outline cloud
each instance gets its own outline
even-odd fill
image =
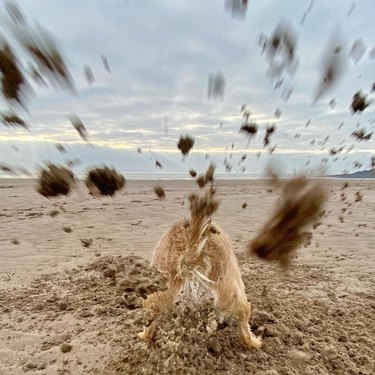
[[[100,1],[80,2],[68,0],[54,4],[46,0],[34,2],[24,0],[18,2],[29,19],[37,20],[55,35],[64,51],[76,83],[78,96],[70,95],[50,89],[35,89],[37,95],[31,101],[28,113],[21,113],[31,126],[31,134],[9,128],[0,128],[0,144],[3,149],[9,149],[12,143],[20,144],[24,159],[33,164],[47,157],[47,151],[55,155],[53,144],[59,142],[70,147],[71,153],[91,163],[104,161],[119,162],[149,172],[148,168],[136,152],[138,147],[158,154],[160,158],[165,157],[165,171],[184,172],[189,162],[181,165],[176,145],[179,136],[188,132],[197,139],[190,162],[198,168],[206,153],[216,155],[219,165],[223,162],[227,150],[234,142],[237,159],[245,152],[253,154],[263,150],[262,141],[267,123],[276,124],[277,131],[272,137],[272,144],[277,146],[273,158],[280,157],[291,171],[304,163],[309,156],[318,159],[328,155],[329,148],[344,143],[348,145],[356,143],[349,137],[358,122],[370,131],[374,129],[375,105],[370,106],[361,116],[350,116],[349,107],[352,95],[359,89],[369,91],[373,78],[373,63],[366,54],[358,64],[350,63],[349,69],[335,89],[313,106],[312,101],[319,79],[319,65],[324,47],[333,31],[339,26],[349,45],[361,36],[368,47],[374,45],[375,28],[371,17],[373,5],[371,0],[364,0],[358,3],[351,17],[346,17],[352,1],[333,0],[329,2],[317,2],[307,15],[303,25],[300,21],[310,2],[297,0],[282,2],[274,0],[249,3],[246,20],[233,19],[224,10],[224,3],[209,0],[175,1]],[[286,80],[280,89],[274,91],[274,83],[266,77],[267,63],[256,43],[258,33],[270,34],[281,17],[290,20],[298,33],[297,52],[299,63],[295,76]],[[207,78],[210,72],[222,70],[226,82],[224,102],[208,102],[207,97]],[[246,102],[253,113],[253,119],[259,123],[259,134],[246,149],[247,139],[238,132],[242,121],[240,108]],[[96,147],[92,149],[83,144],[66,116],[75,112],[87,127],[90,141]],[[247,163],[247,173],[259,173],[268,159],[264,150],[260,162]],[[360,156],[367,158],[375,143],[371,141],[355,144]],[[84,78],[83,65],[91,66],[96,82],[90,87]],[[333,172],[340,172],[348,162],[343,160],[330,163]],[[294,90],[288,102],[282,101],[282,91],[292,86]],[[111,74],[105,71],[101,59],[102,54],[108,58]],[[336,96],[337,106],[332,110],[327,103]],[[330,137],[323,149],[318,143],[328,135]],[[279,120],[274,117],[276,107],[283,111]],[[1,161],[7,161],[8,152],[0,152]],[[352,162],[358,155],[350,154],[349,158]],[[338,126],[342,121],[346,124],[338,131]],[[305,124],[310,119],[310,124],[306,129]]]

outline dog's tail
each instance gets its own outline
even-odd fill
[[[178,265],[178,273],[180,277],[185,278],[189,273],[190,277],[194,275],[203,281],[210,282],[206,275],[209,267],[208,260],[205,254],[204,250],[210,229],[211,219],[212,214],[218,209],[219,203],[215,195],[215,190],[213,187],[213,177],[215,166],[211,163],[205,175],[206,183],[209,185],[202,196],[195,194],[189,195],[190,207],[190,219],[187,224],[188,232],[187,245],[181,258]]]

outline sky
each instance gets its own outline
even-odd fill
[[[353,115],[349,109],[353,94],[359,89],[368,94],[375,79],[375,59],[371,59],[371,50],[375,45],[375,25],[373,21],[373,0],[314,0],[249,0],[245,18],[235,17],[224,7],[225,0],[63,0],[19,0],[18,4],[30,22],[41,25],[54,36],[64,56],[75,83],[76,94],[51,87],[45,88],[35,85],[26,110],[16,111],[30,126],[29,130],[3,127],[0,123],[0,163],[10,166],[22,166],[34,172],[43,161],[62,163],[68,158],[79,158],[83,163],[79,171],[105,163],[113,166],[126,175],[186,175],[190,167],[203,172],[211,160],[217,164],[218,172],[234,177],[238,174],[244,177],[261,176],[269,162],[279,166],[284,173],[317,171],[324,157],[326,173],[333,174],[356,171],[354,161],[363,163],[362,169],[369,169],[371,156],[375,155],[374,140],[358,143],[350,134],[359,127],[375,132],[375,102],[362,113]],[[275,89],[275,81],[267,73],[269,62],[257,42],[259,34],[271,35],[280,20],[287,22],[297,39],[296,56],[298,64],[294,74],[285,73],[282,87]],[[345,55],[355,41],[361,38],[367,50],[358,63],[348,57],[345,72],[334,87],[313,103],[321,77],[325,50],[332,36],[339,38]],[[207,98],[208,75],[221,70],[225,78],[224,100]],[[251,111],[251,119],[259,125],[259,133],[250,142],[239,130],[242,122],[241,107],[244,103]],[[89,132],[89,143],[83,142],[67,118],[72,113],[77,114]],[[189,134],[195,138],[194,148],[185,159],[176,147],[180,135]],[[263,146],[263,137],[267,124],[276,125],[276,131],[271,138],[271,146],[277,146],[271,156]],[[90,86],[84,75],[84,65],[91,66],[96,81]],[[336,158],[328,155],[330,148],[345,145],[343,152]],[[110,73],[103,67],[102,54],[109,60]],[[63,155],[55,148],[57,142],[66,148],[67,154]],[[290,87],[294,90],[287,102],[282,96]],[[0,111],[10,105],[0,98]],[[27,58],[20,53],[19,60],[27,67]],[[224,170],[225,159],[232,167],[231,172]],[[1,28],[1,33],[11,41],[13,37]],[[155,159],[164,166],[161,170],[155,168]],[[278,119],[274,115],[277,108],[282,112]],[[336,104],[332,109],[329,103],[334,97]],[[6,16],[1,3],[1,19]],[[247,154],[245,161],[241,162],[243,154]]]

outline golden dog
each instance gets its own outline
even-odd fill
[[[251,314],[251,306],[247,299],[244,284],[242,280],[237,260],[228,237],[223,231],[218,229],[210,223],[210,216],[217,207],[212,194],[207,195],[199,199],[195,196],[190,197],[191,209],[191,222],[183,221],[175,223],[162,237],[154,250],[152,264],[158,269],[167,273],[169,277],[166,290],[157,292],[148,296],[144,301],[144,307],[156,313],[160,313],[172,305],[181,290],[185,285],[193,280],[200,280],[202,284],[210,289],[215,299],[216,305],[220,313],[227,317],[232,316],[239,322],[239,337],[242,344],[249,348],[261,348],[261,340],[252,333],[249,326],[249,321]],[[152,336],[154,328],[152,324],[138,335],[143,339],[147,339]],[[214,208],[207,209],[213,202]]]

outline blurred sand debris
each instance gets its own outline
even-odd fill
[[[351,133],[351,136],[356,138],[359,141],[366,141],[370,140],[373,134],[374,133],[367,133],[365,129],[359,129]]]
[[[64,167],[61,167],[51,163],[52,164],[48,164],[46,169],[42,170],[38,182],[39,186],[37,190],[39,194],[40,194],[46,197],[53,197],[61,195],[67,195],[70,193],[72,185],[74,182],[74,175],[72,171]]]
[[[264,143],[264,147],[268,146],[270,143],[270,139],[271,135],[275,132],[276,128],[275,125],[267,125],[263,142]]]
[[[83,141],[88,142],[88,134],[87,130],[85,126],[78,116],[74,114],[70,115],[68,117],[70,121],[79,134]]]
[[[321,212],[327,198],[326,193],[319,181],[309,180],[302,177],[296,177],[284,183],[281,193],[281,200],[277,206],[272,216],[266,223],[254,239],[248,244],[248,254],[254,254],[263,259],[270,261],[277,261],[283,266],[289,265],[293,252],[307,241],[311,241],[311,234],[305,230],[313,225]]]
[[[220,71],[215,72],[217,73],[211,73],[208,78],[208,90],[207,94],[208,100],[215,99],[213,100],[218,99],[222,100],[224,99],[225,89],[225,79],[224,74]]]
[[[93,239],[91,238],[86,239],[84,238],[80,238],[81,244],[82,242],[83,247],[88,248],[92,245],[93,241]]]
[[[366,52],[366,46],[362,39],[359,39],[355,40],[349,52],[349,57],[357,64]]]
[[[29,64],[29,72],[31,76],[35,83],[36,83],[40,86],[47,87],[47,83],[46,82],[41,74],[35,66],[31,64]]]
[[[14,112],[0,112],[0,120],[3,125],[8,126],[17,127],[21,127],[27,129],[28,129],[28,124]]]
[[[266,54],[266,57],[269,63],[267,74],[272,79],[280,79],[286,71],[291,77],[295,72],[298,66],[298,59],[296,55],[298,35],[291,22],[284,20],[280,20],[270,37],[264,37],[264,41],[263,48]]]
[[[181,135],[177,144],[178,149],[179,149],[184,156],[188,155],[195,142],[193,137],[191,137],[191,136],[187,134],[184,136]]]
[[[366,95],[361,91],[357,91],[354,95],[352,99],[351,108],[353,114],[357,112],[362,112],[369,106],[371,102],[367,99],[367,95]]]
[[[241,125],[240,132],[244,134],[250,138],[254,137],[257,134],[258,130],[258,125],[254,122],[250,122],[248,123],[244,123]]]
[[[14,169],[4,164],[0,164],[0,171],[1,171],[8,174],[12,175],[16,175],[16,172],[13,170]]]
[[[65,62],[62,54],[58,47],[57,43],[51,33],[38,24],[32,26],[21,12],[18,6],[13,2],[8,2],[7,9],[11,20],[5,20],[4,25],[9,33],[18,41],[24,52],[28,54],[33,59],[37,66],[39,74],[45,77],[54,85],[60,88],[67,89],[74,92],[74,83],[70,73]]]
[[[330,149],[329,153],[331,154],[329,155],[334,155],[338,154],[342,152],[344,148],[344,146],[342,146],[338,148],[334,148]]]
[[[225,0],[225,2],[224,9],[229,13],[230,13],[233,18],[241,19],[241,20],[245,19],[247,11],[248,4],[248,0]]]
[[[294,90],[294,88],[292,87],[288,87],[290,88],[286,88],[283,92],[281,96],[285,102],[287,102],[291,96]]]
[[[113,196],[116,192],[121,190],[125,185],[126,181],[123,175],[120,174],[114,169],[106,166],[101,168],[95,168],[89,171],[87,176],[85,180],[86,187],[88,188],[90,194],[95,197],[104,196]]]
[[[232,165],[226,160],[224,163],[225,171],[229,173],[230,173],[232,169]]]
[[[55,145],[56,149],[61,153],[65,153],[67,152],[65,148],[62,144],[59,143]]]
[[[356,203],[362,201],[363,197],[363,194],[359,191],[358,190],[355,194],[355,201]]]
[[[1,83],[1,87],[2,93],[4,97],[7,101],[15,101],[22,106],[26,105],[25,104],[27,90],[29,86],[21,70],[22,70],[12,50],[2,35],[0,33],[0,61]]]
[[[356,3],[353,2],[351,6],[348,11],[347,16],[348,17],[350,17],[354,10],[356,6]]]
[[[160,200],[165,199],[165,190],[159,185],[155,185],[154,188],[154,192],[156,195]]]
[[[205,173],[200,175],[196,178],[196,182],[200,188],[202,188],[206,186],[206,185],[210,183],[212,187],[212,185],[214,181],[214,175],[216,167],[216,165],[212,162],[211,162]]]
[[[88,84],[91,85],[94,83],[95,79],[93,72],[90,66],[86,65],[84,67],[84,74]]]
[[[190,169],[189,172],[190,176],[194,178],[197,176],[197,172],[193,169]]]
[[[243,154],[240,159],[238,164],[239,164],[245,161],[247,157],[247,154]]]
[[[101,57],[103,65],[106,71],[109,73],[111,72],[108,60],[103,54]]]
[[[65,164],[70,168],[72,168],[76,166],[78,166],[82,163],[80,159],[76,158],[72,159],[67,159],[65,160]]]
[[[241,111],[243,118],[243,119],[239,132],[245,134],[249,139],[249,141],[257,134],[258,130],[258,125],[254,121],[250,121],[251,112],[249,108],[248,108],[246,104],[241,105]]]
[[[5,9],[10,17],[14,23],[21,25],[25,24],[26,20],[25,17],[20,8],[16,2],[12,0],[6,0],[5,2],[4,0],[4,5]]]
[[[330,105],[331,109],[335,108],[336,104],[337,106],[336,98],[332,98],[329,102],[329,107]]]
[[[345,53],[347,43],[343,37],[337,32],[333,33],[326,46],[323,52],[321,63],[321,77],[314,98],[314,103],[318,100],[336,85],[345,72],[348,64],[348,59]]]
[[[308,8],[304,13],[301,20],[301,25],[303,25],[305,21],[307,16],[311,11],[313,7],[315,0],[311,0]]]

